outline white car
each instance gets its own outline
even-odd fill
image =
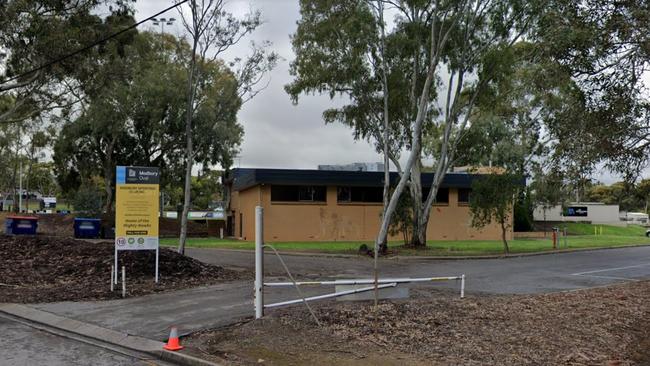
[[[650,229],[646,230],[646,234],[645,232],[646,237],[650,237]]]

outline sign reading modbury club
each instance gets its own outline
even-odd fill
[[[158,234],[159,194],[159,168],[143,167],[132,167],[118,166],[116,173],[116,223],[115,242],[117,250],[154,250],[158,248],[159,242]]]

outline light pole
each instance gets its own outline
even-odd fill
[[[21,213],[22,211],[22,196],[23,192],[22,183],[22,170],[23,166],[21,161],[20,165],[19,176],[19,207],[18,212]]]
[[[151,20],[152,20],[154,25],[160,25],[161,27],[161,33],[164,33],[164,25],[168,25],[169,26],[173,25],[176,20],[175,18],[152,18]]]

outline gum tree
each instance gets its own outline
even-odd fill
[[[120,17],[129,13],[131,0],[63,0],[59,1],[7,0],[0,5],[0,71],[0,95],[13,95],[12,106],[0,113],[0,123],[15,123],[27,120],[38,114],[68,108],[74,103],[80,86],[76,84],[71,90],[70,75],[78,72],[81,63],[96,57],[97,52],[85,52],[59,62],[53,61],[95,41],[105,33],[107,24],[97,14],[99,7],[108,7],[112,16]]]
[[[494,222],[498,224],[501,230],[501,236],[504,247],[504,253],[509,254],[509,248],[507,238],[507,230],[512,227],[512,209],[517,192],[521,189],[522,184],[516,175],[507,173],[502,174],[487,174],[474,181],[472,185],[472,192],[470,200],[470,211],[472,215],[472,220],[471,225],[476,228],[482,228]]]
[[[326,123],[341,122],[353,128],[356,138],[373,141],[378,150],[387,154],[400,173],[400,177],[386,206],[376,244],[385,243],[391,219],[401,193],[408,187],[413,201],[413,236],[411,245],[418,247],[426,244],[426,230],[432,206],[442,180],[456,160],[458,144],[466,129],[477,97],[500,71],[501,57],[527,30],[528,21],[534,12],[535,2],[477,0],[469,1],[381,1],[386,6],[384,18],[378,16],[376,1],[301,0],[301,20],[292,41],[296,56],[291,66],[294,81],[285,87],[295,103],[301,94],[326,93],[332,97],[340,94],[350,101],[343,107],[326,110],[323,115]],[[428,158],[434,161],[434,179],[424,184],[431,187],[427,196],[423,198],[422,161]],[[400,153],[405,150],[409,155],[403,167],[399,161]],[[391,24],[383,26],[388,14],[393,14]],[[381,135],[386,129],[389,134],[387,145]]]
[[[184,154],[185,162],[183,205],[178,252],[184,255],[187,232],[187,217],[191,203],[191,193],[192,171],[197,152],[196,141],[202,135],[194,133],[193,123],[195,118],[200,115],[199,110],[205,105],[220,109],[220,100],[207,95],[201,91],[210,86],[210,80],[207,74],[202,70],[202,66],[217,62],[228,50],[254,31],[261,23],[261,14],[257,11],[238,18],[227,11],[226,0],[191,0],[187,3],[188,9],[180,8],[182,23],[188,35],[191,50],[186,61],[187,73],[187,85],[184,128],[185,148]],[[275,53],[267,51],[269,44],[256,45],[252,43],[252,54],[245,58],[236,58],[230,63],[235,81],[234,91],[243,102],[250,100],[264,88],[264,75],[275,66],[278,57]]]

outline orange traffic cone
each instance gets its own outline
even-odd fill
[[[169,338],[167,344],[162,347],[165,349],[171,351],[177,351],[183,349],[184,347],[180,345],[179,337],[178,336],[177,327],[173,326],[172,325]]]

